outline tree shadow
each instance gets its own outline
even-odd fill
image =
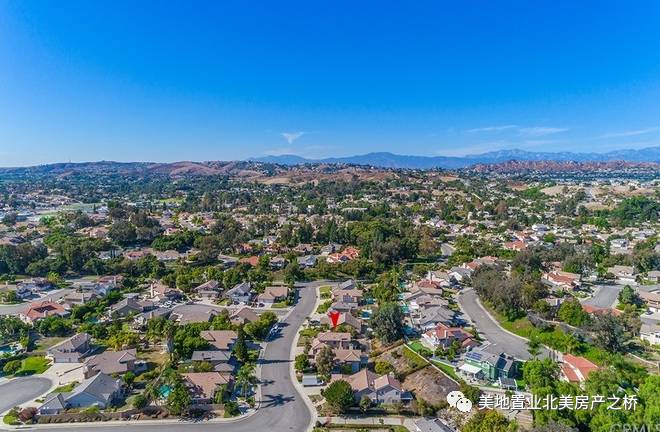
[[[270,407],[281,406],[287,403],[295,401],[293,396],[285,396],[280,393],[275,395],[264,395],[262,398],[262,404],[261,402],[262,407],[266,408]]]

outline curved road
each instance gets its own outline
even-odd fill
[[[139,422],[122,422],[116,425],[86,425],[85,428],[97,432],[117,432],[119,427],[126,432],[177,432],[181,431],[202,432],[254,432],[258,431],[273,432],[299,432],[308,430],[312,419],[310,410],[292,382],[290,370],[292,360],[290,358],[292,344],[299,328],[313,311],[316,300],[316,286],[327,284],[322,282],[299,284],[299,301],[290,314],[280,325],[282,329],[274,340],[267,343],[261,362],[261,406],[254,414],[246,418],[224,423],[216,422],[187,422],[160,424],[139,424]],[[49,425],[43,429],[57,429],[64,428],[71,429],[74,425]]]
[[[16,406],[29,401],[47,392],[51,387],[52,383],[50,379],[43,377],[33,377],[21,377],[12,379],[0,385],[0,414]]]
[[[490,347],[494,347],[498,350],[506,353],[520,360],[526,361],[533,357],[529,354],[527,340],[519,336],[512,334],[505,330],[492,318],[478,301],[478,297],[474,289],[469,288],[463,291],[458,295],[457,300],[461,308],[475,326],[481,336],[490,342]],[[545,347],[541,347],[539,358],[550,357],[549,352]]]

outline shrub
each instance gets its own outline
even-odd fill
[[[237,403],[233,401],[231,401],[224,404],[224,417],[226,418],[235,417],[241,414],[240,413],[239,407]]]
[[[13,374],[17,372],[21,369],[22,365],[22,364],[21,360],[11,360],[6,363],[3,368],[3,372],[8,375]]]
[[[138,394],[132,399],[131,404],[134,408],[139,410],[145,407],[147,407],[146,406],[148,402],[147,398],[143,395],[142,394]]]

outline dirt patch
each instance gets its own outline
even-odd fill
[[[420,398],[434,405],[438,404],[446,400],[446,395],[450,392],[459,389],[459,385],[431,366],[427,367],[411,374],[406,377],[402,385],[405,390],[410,391],[419,399]]]
[[[380,354],[376,359],[380,361],[385,361],[391,364],[398,373],[403,373],[410,369],[408,361],[404,355],[402,354],[403,346],[401,346],[393,350]]]

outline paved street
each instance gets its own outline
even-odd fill
[[[16,406],[29,401],[41,395],[49,390],[52,384],[50,379],[42,377],[18,377],[10,380],[0,385],[0,413],[4,412]]]
[[[457,300],[462,309],[476,327],[481,337],[491,342],[490,346],[522,360],[529,360],[531,357],[528,351],[527,339],[516,336],[502,329],[497,322],[493,320],[477,301],[477,294],[472,288],[459,293]],[[549,356],[549,351],[542,347],[539,357],[545,357]]]
[[[599,285],[594,287],[595,292],[594,296],[590,298],[583,301],[583,304],[604,308],[614,307],[617,301],[618,296],[619,292],[623,289],[623,285]]]
[[[291,380],[290,370],[291,362],[289,358],[292,344],[298,329],[313,310],[316,298],[315,286],[328,283],[316,282],[302,285],[299,302],[288,317],[283,322],[281,332],[266,346],[262,361],[262,399],[260,409],[250,417],[227,423],[200,422],[196,423],[182,422],[175,424],[140,424],[136,422],[123,422],[117,425],[49,425],[47,429],[71,429],[77,426],[97,432],[115,432],[120,428],[125,431],[151,432],[176,431],[210,432],[215,431],[250,432],[260,431],[271,432],[299,432],[307,430],[311,420],[311,414],[301,395],[297,391]]]

